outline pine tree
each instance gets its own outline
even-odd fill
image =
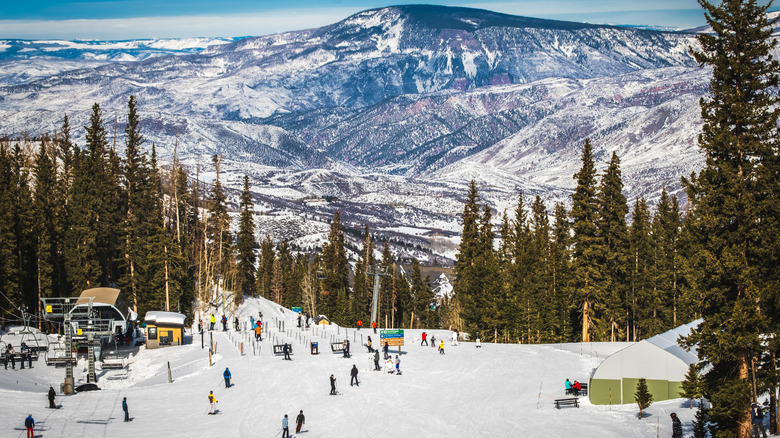
[[[12,284],[15,284],[15,288],[8,288],[8,293],[12,300],[16,301],[17,306],[24,306],[27,312],[34,312],[37,308],[37,299],[36,260],[37,256],[36,245],[36,240],[33,233],[34,225],[33,199],[30,184],[30,167],[27,156],[20,144],[15,143],[11,157],[12,182],[11,187],[11,206],[14,241],[13,242],[13,257]]]
[[[454,268],[455,280],[454,285],[455,299],[459,301],[463,320],[468,327],[475,327],[483,317],[480,307],[480,293],[481,289],[479,275],[477,268],[474,262],[479,252],[479,226],[478,222],[480,214],[479,198],[475,181],[471,180],[462,216],[463,225],[460,242]]]
[[[571,317],[569,304],[573,301],[570,297],[570,253],[569,246],[571,225],[568,219],[568,213],[562,203],[556,203],[554,210],[554,222],[550,250],[551,276],[552,299],[555,310],[553,326],[556,332],[556,342],[563,342],[572,340],[572,334],[574,325]]]
[[[600,264],[599,255],[603,253],[602,247],[603,243],[598,234],[597,222],[599,221],[598,206],[596,195],[596,173],[590,141],[586,139],[583,149],[581,170],[573,176],[577,181],[576,191],[572,195],[572,207],[570,214],[572,218],[573,270],[571,280],[571,286],[578,302],[581,306],[582,321],[581,326],[582,333],[581,342],[590,342],[592,325],[597,324],[603,312],[603,303],[604,287],[602,275],[604,269]]]
[[[698,369],[696,364],[690,364],[688,371],[685,376],[685,380],[681,384],[681,391],[679,395],[690,400],[690,404],[689,408],[692,409],[693,404],[693,400],[702,396],[701,389],[701,384]]]
[[[395,319],[396,305],[394,285],[395,269],[395,262],[389,246],[386,242],[383,247],[382,254],[381,265],[391,267],[390,276],[380,277],[379,299],[378,318],[377,325],[386,328],[395,326],[391,321]],[[386,320],[389,324],[385,323]]]
[[[598,256],[598,262],[604,269],[604,317],[600,330],[602,339],[606,339],[608,331],[610,340],[614,342],[617,338],[615,330],[619,332],[625,327],[622,323],[628,312],[630,302],[627,298],[628,285],[626,280],[629,266],[628,229],[626,223],[626,216],[628,212],[628,207],[626,199],[622,192],[623,185],[620,167],[620,161],[617,154],[613,152],[609,165],[601,180],[598,195],[599,215],[597,221],[598,233],[602,243],[601,252]]]
[[[258,293],[263,297],[267,299],[272,299],[271,292],[272,288],[271,286],[273,277],[273,263],[276,256],[274,250],[274,246],[268,234],[261,244],[260,249],[260,261],[256,276],[257,288]]]
[[[322,267],[326,277],[323,281],[323,286],[328,293],[324,297],[323,305],[321,311],[325,311],[339,323],[344,324],[350,322],[339,318],[346,318],[349,309],[341,306],[348,306],[349,282],[349,266],[346,253],[344,233],[342,228],[340,212],[336,211],[334,215],[331,225],[327,243],[323,245],[322,254]]]
[[[632,269],[630,273],[631,285],[632,318],[633,322],[632,331],[634,341],[652,336],[663,331],[664,325],[661,318],[664,307],[657,290],[654,286],[654,266],[653,251],[654,245],[652,239],[649,208],[644,198],[640,198],[635,203],[632,215],[633,219],[630,230],[631,260]]]
[[[704,408],[704,404],[700,403],[695,415],[695,419],[693,422],[693,438],[706,438],[709,436],[708,431],[708,425],[709,419],[708,410]]]
[[[750,369],[754,352],[762,350],[760,334],[767,332],[767,315],[761,309],[769,293],[768,279],[760,276],[766,265],[766,241],[761,241],[763,228],[777,200],[778,190],[772,166],[777,150],[778,95],[773,91],[779,84],[780,65],[771,55],[777,43],[772,34],[777,18],[769,20],[765,14],[770,5],[760,5],[754,0],[725,0],[718,6],[699,0],[713,32],[698,35],[701,51],[694,50],[693,55],[700,65],[713,67],[709,95],[700,101],[703,125],[698,144],[706,156],[706,166],[697,176],[685,182],[692,194],[694,229],[703,254],[702,313],[704,320],[688,339],[688,343],[696,343],[701,362],[712,366],[703,376],[704,395],[713,403],[710,415],[716,436],[750,436],[749,406],[752,396]]]
[[[643,418],[643,411],[649,407],[652,404],[653,398],[652,394],[648,391],[647,383],[645,378],[639,378],[637,384],[636,391],[634,395],[635,400],[638,404],[639,410],[638,418],[641,419]]]
[[[531,249],[532,257],[531,281],[529,283],[529,289],[533,291],[536,303],[536,329],[538,333],[538,342],[556,342],[554,319],[555,321],[557,303],[553,294],[552,279],[551,243],[548,213],[544,204],[538,195],[531,206],[533,230]]]
[[[535,328],[533,321],[536,307],[535,291],[531,289],[533,263],[532,242],[532,233],[530,228],[522,191],[518,196],[517,205],[515,209],[514,220],[512,224],[514,241],[512,243],[514,266],[513,273],[514,281],[511,286],[506,315],[512,327],[519,332],[519,338],[525,342],[532,342],[532,334]]]
[[[652,229],[655,245],[655,277],[654,282],[660,297],[664,301],[667,314],[671,303],[671,318],[666,320],[666,327],[678,327],[678,323],[679,287],[678,288],[679,266],[681,262],[681,255],[679,249],[679,230],[682,224],[676,197],[669,197],[664,186],[658,205],[656,213],[653,218]]]
[[[13,195],[15,187],[13,180],[12,160],[9,142],[0,140],[0,282],[7,294],[19,289],[16,282],[14,249],[15,243],[13,212]],[[15,308],[19,303],[18,297],[11,303],[13,307],[5,306],[0,307],[3,320],[15,314]]]
[[[36,159],[33,173],[34,185],[33,205],[34,221],[34,235],[36,239],[36,249],[38,314],[41,314],[41,299],[60,295],[59,286],[56,277],[56,270],[59,264],[59,254],[58,250],[60,234],[59,224],[60,214],[60,204],[63,200],[58,195],[58,183],[56,175],[56,164],[51,146],[46,139],[41,142]]]
[[[244,184],[240,200],[240,206],[241,212],[237,237],[236,249],[238,262],[237,263],[238,274],[237,272],[239,289],[243,295],[254,296],[256,293],[255,276],[256,270],[255,266],[256,258],[254,250],[256,243],[255,238],[254,205],[249,184],[249,178],[246,174],[244,177]]]

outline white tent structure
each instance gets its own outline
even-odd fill
[[[594,404],[616,404],[633,403],[637,383],[640,378],[645,378],[649,389],[653,396],[654,401],[661,401],[680,397],[679,392],[690,364],[698,362],[698,357],[694,347],[688,352],[677,343],[680,336],[687,336],[703,320],[699,319],[629,346],[611,355],[593,370],[589,382],[589,399]]]

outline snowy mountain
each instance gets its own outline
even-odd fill
[[[75,128],[86,124],[93,101],[101,105],[107,123],[125,118],[127,98],[137,95],[145,138],[154,143],[163,162],[171,159],[175,144],[181,160],[193,169],[214,153],[223,154],[228,183],[238,188],[242,174],[250,175],[262,209],[326,215],[336,209],[346,210],[354,221],[389,230],[411,227],[421,231],[415,235],[400,231],[411,248],[431,242],[425,234],[456,231],[461,192],[470,179],[478,180],[483,198],[500,211],[515,201],[518,190],[543,197],[549,204],[569,197],[584,138],[592,138],[598,168],[604,168],[612,150],[621,154],[627,198],[656,197],[664,185],[677,192],[680,177],[702,166],[695,143],[701,122],[697,102],[707,92],[709,72],[698,68],[689,53],[695,34],[545,20],[500,14],[476,9],[415,5],[369,10],[321,28],[234,40],[159,40],[127,42],[0,41],[0,136],[36,135],[57,130],[66,112]],[[328,198],[325,206],[302,205],[303,198]],[[73,129],[77,142],[83,143],[83,129]]]

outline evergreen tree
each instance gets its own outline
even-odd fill
[[[221,275],[224,277],[229,273],[228,262],[232,260],[230,225],[230,218],[227,208],[227,200],[226,195],[220,180],[220,169],[221,157],[214,155],[212,159],[216,172],[217,177],[214,183],[209,201],[208,212],[208,216],[206,222],[206,233],[209,244],[209,258],[213,275]]]
[[[603,252],[602,246],[604,241],[599,237],[597,224],[599,220],[598,203],[596,196],[596,173],[590,140],[586,139],[583,149],[581,170],[573,176],[578,182],[572,198],[572,208],[570,212],[573,221],[572,226],[573,261],[571,281],[571,286],[581,310],[582,318],[581,328],[582,332],[581,342],[590,342],[592,326],[597,324],[604,311],[603,306],[604,287],[602,275],[604,270],[600,263],[599,257]]]
[[[556,306],[560,305],[555,300],[554,291],[552,286],[553,278],[553,269],[551,257],[551,240],[548,213],[544,204],[538,195],[531,206],[533,230],[531,249],[532,257],[531,281],[529,283],[529,289],[534,291],[536,306],[536,324],[537,338],[539,342],[556,342],[554,321],[556,316]]]
[[[463,320],[468,327],[473,328],[481,321],[482,317],[480,306],[480,294],[481,290],[479,273],[474,262],[479,252],[479,225],[480,207],[478,203],[479,199],[475,181],[471,180],[462,216],[463,225],[460,242],[454,268],[455,280],[454,285],[455,299],[459,301]]]
[[[552,300],[556,310],[553,322],[553,326],[556,333],[556,342],[563,342],[572,340],[573,323],[570,313],[569,303],[571,303],[569,284],[570,284],[570,251],[569,246],[571,225],[568,219],[568,213],[562,203],[556,203],[554,210],[554,225],[552,231],[552,237],[550,249],[551,276]]]
[[[33,174],[34,184],[33,204],[35,245],[37,250],[36,258],[37,272],[37,313],[41,314],[40,298],[46,298],[60,295],[59,286],[56,276],[56,271],[59,265],[59,243],[61,230],[59,229],[60,207],[64,200],[59,197],[56,163],[51,145],[47,140],[42,140],[36,157]]]
[[[632,329],[634,342],[662,332],[665,326],[662,319],[665,307],[654,285],[654,265],[653,250],[654,246],[651,231],[649,208],[644,198],[636,200],[633,212],[633,220],[630,231],[631,257],[632,265],[631,276],[631,286],[632,316],[633,324]]]
[[[772,167],[777,151],[778,96],[774,89],[778,86],[780,65],[771,55],[777,43],[772,34],[777,18],[768,19],[766,12],[771,4],[760,5],[754,0],[725,0],[717,7],[704,0],[699,0],[713,33],[699,34],[700,49],[692,53],[700,65],[712,67],[710,94],[700,101],[703,125],[698,144],[706,156],[706,167],[686,184],[692,194],[694,229],[703,257],[702,312],[704,320],[688,339],[688,343],[696,343],[702,364],[712,365],[703,377],[704,394],[712,403],[710,416],[715,436],[749,436],[751,428],[749,410],[752,394],[750,370],[755,352],[762,350],[760,334],[767,332],[767,314],[761,309],[769,292],[767,280],[759,274],[767,272],[766,241],[762,241],[764,227],[777,200],[776,168]]]
[[[681,223],[678,204],[676,197],[669,197],[664,186],[661,194],[656,213],[653,218],[652,229],[655,246],[655,287],[659,290],[658,294],[665,303],[666,313],[671,309],[671,319],[666,320],[665,328],[678,327],[678,321],[677,312],[679,296],[678,280],[681,255],[678,248]]]
[[[638,418],[641,419],[643,418],[643,411],[649,407],[652,404],[653,398],[652,394],[648,391],[647,383],[645,378],[639,378],[637,384],[636,391],[634,395],[635,400],[638,404],[639,410]]]
[[[700,403],[695,415],[695,419],[693,422],[693,438],[706,438],[709,436],[708,432],[708,428],[709,416],[706,409],[704,408],[704,404]]]
[[[598,257],[599,264],[604,268],[603,278],[604,282],[604,316],[600,329],[600,338],[606,339],[608,334],[610,340],[614,342],[617,338],[615,331],[619,332],[626,326],[622,324],[628,314],[630,302],[627,298],[628,284],[627,284],[629,260],[628,251],[628,229],[626,223],[626,216],[628,212],[628,207],[626,199],[622,192],[623,185],[620,167],[620,161],[617,154],[613,152],[608,168],[602,178],[597,198],[600,213],[597,220],[598,233],[602,242],[601,253]],[[628,337],[628,328],[624,336]]]
[[[340,212],[336,211],[334,215],[331,225],[327,243],[323,245],[322,254],[322,267],[326,277],[323,281],[324,291],[327,291],[321,310],[326,312],[340,324],[350,323],[340,318],[348,317],[349,271],[349,266],[346,253],[344,233],[342,229]]]
[[[533,270],[532,233],[530,228],[522,191],[518,196],[518,200],[512,225],[514,231],[513,235],[514,241],[511,245],[513,250],[514,268],[514,281],[511,291],[511,297],[508,301],[506,315],[514,329],[518,330],[520,339],[525,342],[532,342],[532,335],[536,327],[534,323],[535,310],[537,306],[535,290],[531,288]]]
[[[15,245],[13,202],[15,188],[12,167],[12,160],[9,142],[0,140],[0,284],[7,295],[18,291],[18,282],[15,270],[15,259],[13,249]],[[16,314],[14,307],[19,305],[20,297],[14,297],[11,302],[12,308],[5,306],[0,307],[3,320]]]
[[[679,396],[690,399],[690,404],[689,408],[692,409],[693,404],[693,400],[702,396],[701,391],[701,384],[698,369],[696,364],[690,364],[688,371],[685,376],[685,380],[681,384],[681,390]]]
[[[260,250],[260,261],[256,277],[258,294],[267,299],[272,299],[271,291],[272,289],[273,269],[273,265],[275,257],[274,246],[270,238],[267,234],[265,240],[261,243]]]
[[[240,206],[241,212],[237,237],[236,249],[238,262],[237,267],[238,271],[237,276],[239,289],[243,295],[254,296],[256,293],[255,276],[256,270],[255,266],[256,258],[254,250],[256,243],[255,239],[254,206],[249,184],[249,177],[245,175],[243,189],[240,200]]]
[[[415,316],[415,323],[421,324],[423,328],[430,327],[430,320],[429,316],[430,310],[430,305],[433,301],[433,294],[428,277],[423,278],[421,273],[420,264],[415,257],[412,261],[412,269],[410,281],[411,283],[411,296],[413,301],[412,310]]]
[[[394,283],[395,279],[395,262],[389,246],[386,242],[383,247],[382,254],[381,265],[390,267],[389,276],[380,277],[379,299],[378,318],[377,325],[383,327],[396,327],[393,323],[395,317],[396,307]],[[386,320],[390,324],[385,323]]]

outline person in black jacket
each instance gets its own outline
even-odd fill
[[[125,422],[129,422],[130,421],[129,414],[128,406],[127,402],[126,397],[124,397],[122,403],[122,407],[124,414],[124,420]]]
[[[374,352],[374,358],[375,370],[380,371],[381,371],[381,369],[379,365],[379,352],[380,351],[376,350]]]
[[[49,408],[54,409],[56,409],[55,399],[56,393],[52,386],[50,386],[50,388],[48,392]]]
[[[355,384],[359,386],[359,382],[357,377],[358,373],[358,370],[355,364],[353,364],[353,367],[351,371],[351,381],[350,385],[353,386],[353,384]]]
[[[676,414],[677,413],[671,413],[670,416],[672,420],[672,438],[683,438],[682,426],[680,421]]]
[[[296,418],[296,427],[295,434],[300,433],[302,425],[305,424],[305,417],[302,410],[301,409],[299,414]]]
[[[335,383],[336,385],[336,379],[332,373],[330,377],[331,390],[330,395],[336,395],[336,388]]]
[[[283,347],[284,359],[285,360],[291,360],[290,356],[289,355],[290,347],[288,343],[285,343]]]

